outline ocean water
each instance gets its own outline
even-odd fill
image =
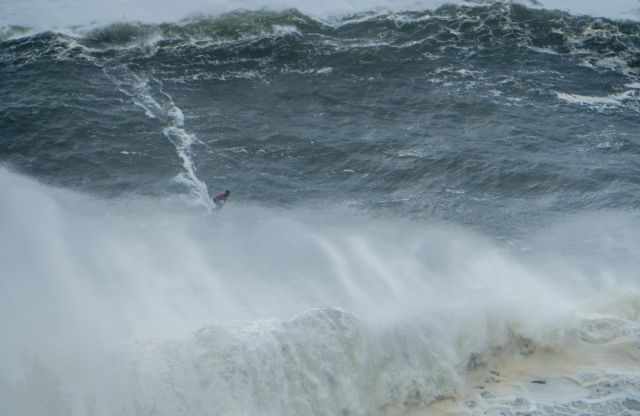
[[[504,2],[330,2],[318,4],[189,1],[179,4],[63,2],[56,6],[36,0],[24,3],[0,2],[0,330],[0,415],[249,415],[640,415],[640,214],[640,28],[636,3],[618,0],[603,8],[594,2],[555,4]],[[229,203],[216,211],[210,196],[230,188]]]

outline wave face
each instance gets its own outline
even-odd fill
[[[7,339],[0,345],[0,411],[23,415],[234,415],[577,414],[611,415],[640,410],[637,343],[640,338],[637,268],[640,228],[637,212],[640,98],[640,23],[590,17],[508,3],[479,3],[410,11],[374,11],[321,20],[298,11],[237,11],[216,17],[198,16],[175,23],[120,22],[104,26],[39,31],[25,26],[5,26],[0,32],[0,259],[0,324]],[[228,207],[216,211],[210,195],[227,188],[233,191]]]
[[[132,192],[157,195],[181,190],[206,197],[202,178],[218,178],[239,192],[242,199],[268,204],[294,204],[313,199],[326,201],[342,194],[369,210],[397,209],[410,215],[478,222],[498,228],[512,214],[518,219],[532,215],[528,201],[547,201],[534,211],[546,219],[549,213],[581,208],[610,208],[631,204],[636,191],[633,156],[637,150],[634,139],[638,110],[638,24],[583,17],[513,5],[497,4],[479,7],[449,6],[422,12],[356,15],[328,25],[297,12],[239,12],[217,18],[199,18],[176,24],[119,23],[80,34],[44,33],[25,35],[26,28],[8,28],[2,46],[2,132],[9,140],[2,152],[4,160],[19,169],[57,184],[113,195]]]

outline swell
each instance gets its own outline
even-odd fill
[[[119,49],[123,51],[133,48],[133,55],[151,44],[158,46],[158,51],[180,54],[185,51],[214,51],[218,49],[235,49],[243,55],[251,55],[251,46],[272,38],[275,42],[272,47],[277,49],[279,44],[303,48],[306,53],[322,54],[364,48],[385,52],[391,49],[408,49],[416,53],[446,51],[447,47],[468,48],[511,54],[527,48],[571,55],[588,54],[588,63],[614,56],[624,61],[632,71],[638,67],[637,53],[640,46],[639,23],[630,21],[616,21],[585,16],[573,16],[564,12],[529,8],[517,4],[498,3],[489,5],[469,6],[449,5],[421,12],[367,13],[326,21],[317,20],[294,10],[279,12],[266,12],[240,11],[216,17],[196,17],[179,23],[151,24],[124,22],[89,30],[75,29],[77,34],[67,33],[51,37],[50,42],[70,36],[78,41],[78,46],[101,51]],[[28,28],[8,26],[1,38],[10,49],[15,41],[15,36],[28,35]]]

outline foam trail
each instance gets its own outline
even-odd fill
[[[175,103],[173,99],[162,87],[162,82],[151,76],[147,77],[137,75],[126,67],[126,65],[122,65],[115,69],[104,68],[105,73],[116,85],[121,92],[130,97],[135,105],[143,109],[148,118],[161,120],[165,125],[162,130],[163,134],[175,148],[177,154],[181,160],[184,171],[176,176],[177,181],[186,185],[197,204],[203,206],[210,211],[214,208],[206,183],[197,176],[197,168],[193,159],[193,146],[197,144],[203,144],[196,135],[187,131],[184,127],[184,115],[182,111]]]

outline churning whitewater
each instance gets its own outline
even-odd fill
[[[196,0],[154,11],[143,4],[106,10],[104,5],[62,3],[59,10],[36,0],[17,5],[0,2],[9,12],[0,18],[0,326],[0,414],[29,416],[56,415],[226,415],[640,415],[640,280],[637,273],[640,244],[640,26],[636,3],[618,0],[606,12],[585,1],[564,12],[539,2],[416,2],[391,6],[381,1],[315,5],[244,3],[242,8]],[[217,209],[211,197],[228,188],[232,194],[223,209]]]

